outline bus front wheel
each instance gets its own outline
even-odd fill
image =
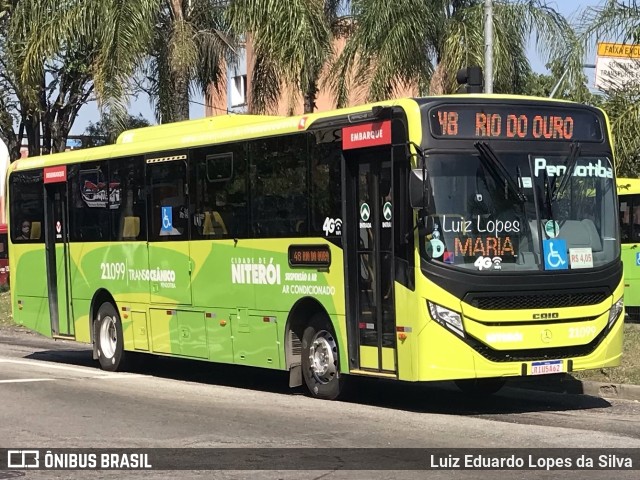
[[[113,304],[109,302],[105,302],[99,307],[96,320],[95,335],[99,362],[102,369],[108,371],[117,371],[123,369],[125,352],[124,353],[122,325],[117,311]]]
[[[316,398],[332,400],[338,398],[342,390],[344,379],[339,370],[339,352],[338,343],[328,318],[322,314],[316,314],[311,319],[302,336],[302,370],[305,386],[310,395]]]

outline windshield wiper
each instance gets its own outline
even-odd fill
[[[546,169],[544,169],[543,173],[544,177],[545,191],[545,197],[547,209],[547,220],[554,220],[553,217],[552,203],[553,191],[555,188],[555,176],[552,184]]]
[[[556,191],[555,187],[551,197],[551,201],[555,201],[558,197],[563,191],[566,187],[571,179],[574,168],[577,161],[580,150],[580,144],[577,142],[572,142],[570,147],[570,151],[565,164],[566,169],[558,187]]]
[[[478,151],[480,155],[479,157],[484,165],[494,178],[499,181],[503,181],[508,188],[516,197],[522,203],[526,202],[526,197],[522,191],[521,188],[517,187],[512,177],[501,161],[490,146],[485,142],[477,142],[473,145]]]

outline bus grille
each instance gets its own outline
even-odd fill
[[[594,305],[603,302],[610,294],[604,291],[592,291],[590,292],[570,292],[564,293],[552,292],[544,293],[538,292],[530,294],[525,293],[485,294],[468,294],[464,301],[477,308],[485,310],[509,310],[532,309],[542,309]]]
[[[562,359],[579,357],[587,355],[593,352],[604,339],[610,330],[610,328],[604,328],[589,344],[572,346],[557,347],[533,349],[529,350],[495,350],[486,345],[475,338],[467,335],[465,342],[484,357],[489,360],[495,362],[538,361],[552,359]]]

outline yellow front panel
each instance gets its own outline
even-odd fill
[[[507,376],[520,376],[524,372],[531,374],[532,361],[526,360],[508,361],[509,351],[515,351],[515,355],[527,356],[527,351],[557,347],[575,347],[588,344],[606,328],[611,307],[622,295],[624,284],[620,283],[611,297],[597,305],[568,308],[537,310],[481,310],[464,303],[425,278],[417,276],[416,292],[427,292],[430,301],[461,314],[465,330],[465,339],[432,319],[427,304],[427,295],[422,296],[418,310],[419,314],[414,315],[413,328],[404,341],[398,341],[399,372],[406,372],[410,356],[404,351],[411,347],[417,351],[417,360],[412,366],[415,375],[399,377],[411,381],[424,381]],[[623,315],[621,315],[602,341],[592,352],[585,355],[562,358],[563,371],[567,371],[570,359],[574,371],[578,370],[619,365],[622,352]],[[399,315],[398,326],[403,323]],[[552,318],[538,318],[545,315]]]

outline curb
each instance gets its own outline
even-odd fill
[[[636,401],[640,401],[640,385],[598,382],[596,381],[582,381],[567,374],[553,375],[543,379],[529,377],[521,379],[514,379],[508,380],[506,386],[519,389],[533,390],[557,393],[590,395],[605,398],[612,398]]]
[[[627,400],[640,401],[640,386],[636,385],[605,383],[592,381],[581,382],[583,389],[583,393],[587,395],[599,396],[605,398],[615,398]]]

